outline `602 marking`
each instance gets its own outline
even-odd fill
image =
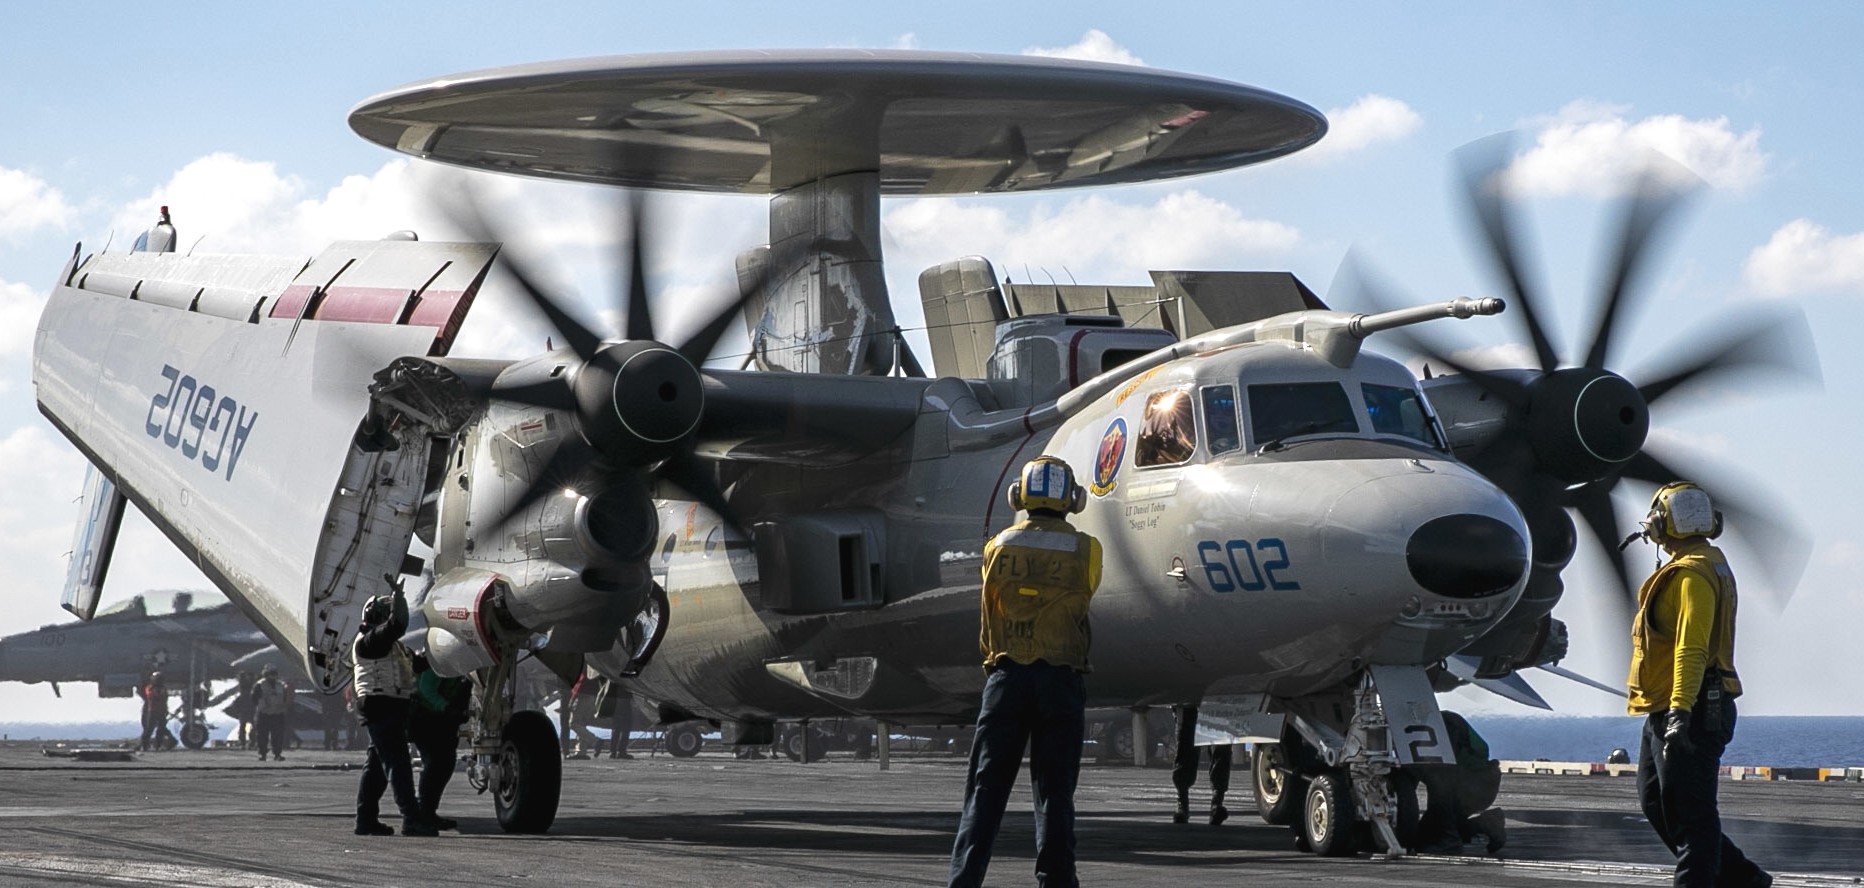
[[[1271,589],[1279,591],[1298,591],[1301,587],[1299,582],[1277,573],[1291,567],[1285,543],[1277,538],[1263,538],[1252,544],[1247,540],[1232,540],[1222,543],[1212,540],[1200,541],[1197,545],[1198,556],[1212,592],[1225,593],[1239,589],[1250,592]],[[1258,562],[1258,553],[1265,557]]]

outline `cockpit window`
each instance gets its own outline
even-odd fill
[[[112,604],[97,613],[98,617],[122,614],[137,618],[157,616],[169,616],[226,605],[228,600],[216,591],[203,589],[199,590],[155,590],[136,595],[129,599]]]
[[[1192,400],[1188,391],[1176,389],[1152,393],[1147,399],[1142,427],[1136,443],[1135,465],[1141,467],[1179,464],[1189,460],[1195,448],[1196,436]]]
[[[1204,424],[1209,452],[1214,455],[1237,449],[1241,444],[1236,402],[1233,385],[1204,387],[1201,391],[1204,413]]]
[[[1264,446],[1289,438],[1317,434],[1353,434],[1359,430],[1352,408],[1343,386],[1336,382],[1251,384],[1248,389],[1251,428],[1257,446]]]
[[[1440,446],[1432,429],[1416,391],[1410,388],[1367,383],[1362,385],[1363,398],[1375,433],[1403,436],[1435,447]]]

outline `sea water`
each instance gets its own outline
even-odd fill
[[[1467,718],[1489,744],[1491,755],[1497,759],[1603,762],[1614,748],[1624,748],[1636,761],[1643,717],[1596,717],[1563,715],[1521,716],[1471,714]],[[1759,716],[1739,715],[1735,738],[1723,756],[1724,765],[1783,767],[1864,767],[1864,716]]]

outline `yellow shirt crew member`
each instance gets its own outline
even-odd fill
[[[1734,698],[1742,692],[1733,657],[1738,599],[1734,574],[1723,553],[1710,542],[1722,531],[1722,517],[1703,488],[1688,482],[1673,482],[1658,489],[1638,535],[1660,546],[1668,557],[1640,587],[1632,632],[1633,650],[1627,685],[1628,712],[1645,717],[1640,736],[1637,776],[1638,801],[1648,823],[1677,860],[1672,884],[1681,888],[1764,888],[1774,880],[1722,832],[1717,802],[1717,781],[1723,752],[1733,737],[1737,715]]]
[[[1011,527],[985,544],[980,629],[980,646],[987,668],[1008,660],[1027,665],[1040,660],[1089,672],[1088,657],[1092,637],[1088,616],[1089,602],[1100,584],[1101,546],[1093,536],[1077,531],[1064,519],[1032,515],[1028,520]]]
[[[1719,676],[1720,690],[1730,699],[1741,695],[1741,685],[1732,660],[1735,640],[1736,586],[1732,571],[1721,551],[1699,536],[1677,541],[1672,560],[1646,579],[1639,592],[1637,619],[1632,629],[1633,649],[1628,686],[1628,713],[1642,715],[1673,709],[1692,711],[1701,692],[1705,673],[1712,667]]]
[[[972,748],[964,804],[948,870],[947,888],[982,888],[1008,799],[1027,756],[1036,821],[1036,874],[1038,884],[1066,888],[1079,886],[1075,855],[1074,800],[1085,728],[1086,676],[1091,640],[1089,604],[1101,580],[1101,546],[1091,535],[1075,530],[1066,517],[1086,508],[1086,496],[1065,460],[1045,455],[1030,461],[1007,491],[1009,504],[1028,516],[995,536],[984,546],[979,621],[985,677]]]

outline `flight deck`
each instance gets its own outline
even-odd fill
[[[894,755],[888,768],[838,755],[810,765],[779,759],[746,760],[711,750],[683,760],[665,754],[566,762],[560,813],[547,836],[510,836],[500,831],[490,803],[457,774],[440,806],[461,828],[438,838],[361,838],[350,832],[361,752],[294,751],[282,762],[259,762],[234,749],[141,754],[122,762],[84,762],[18,743],[0,749],[0,885],[380,886],[529,884],[543,886],[678,885],[746,887],[941,885],[963,792],[964,759],[951,755]],[[1631,777],[1507,775],[1498,803],[1507,813],[1508,841],[1498,858],[1418,856],[1392,861],[1371,857],[1327,859],[1296,851],[1288,828],[1266,826],[1255,815],[1245,772],[1230,795],[1231,820],[1222,826],[1169,823],[1174,796],[1166,769],[1087,764],[1077,793],[1080,870],[1084,885],[1528,886],[1669,884],[1667,854],[1639,815]],[[1864,783],[1724,780],[1720,785],[1725,829],[1784,886],[1864,885]],[[1026,779],[1012,799],[989,880],[994,886],[1032,884],[1033,839]],[[1192,809],[1201,815],[1208,789],[1200,775]]]

